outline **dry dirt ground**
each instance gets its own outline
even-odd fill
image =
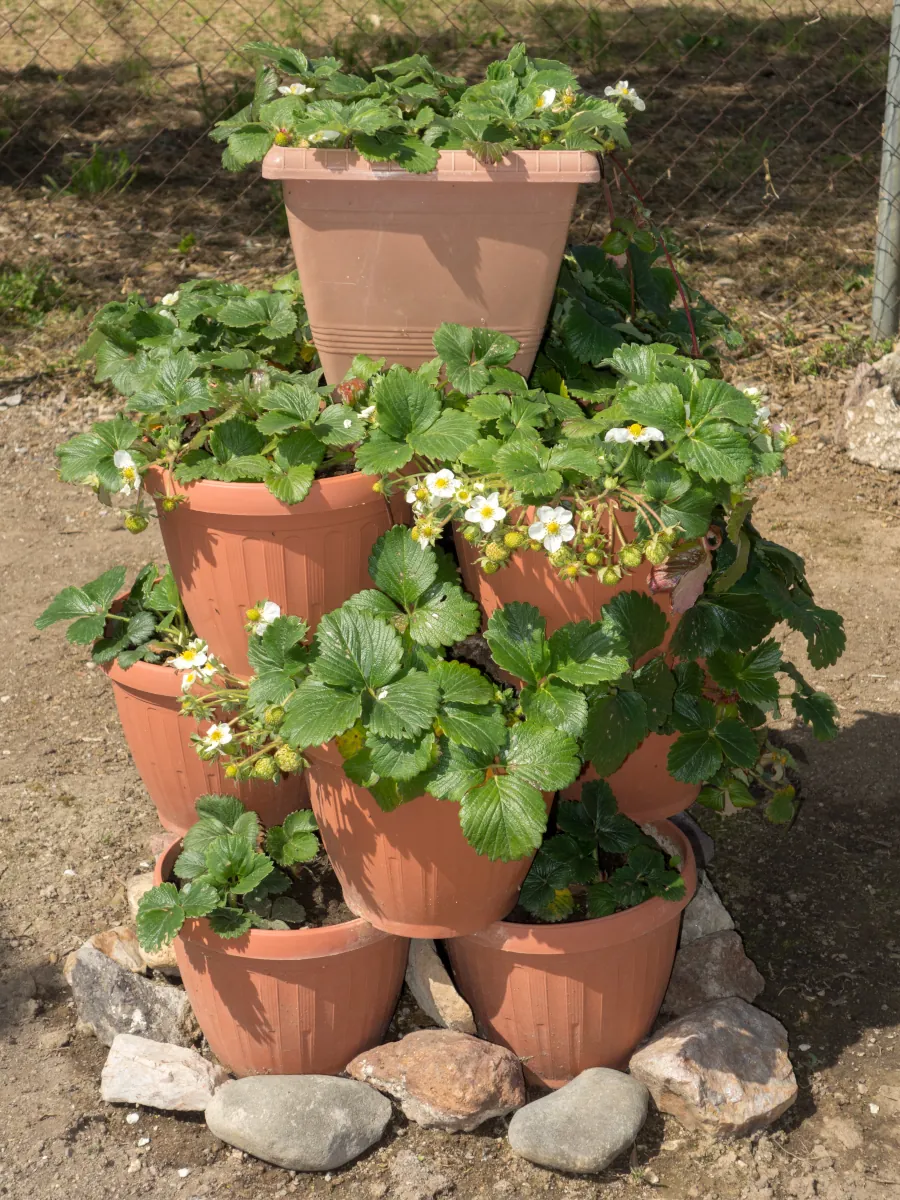
[[[61,975],[61,961],[87,936],[127,917],[123,882],[149,860],[155,817],[128,756],[105,679],[56,629],[37,635],[31,623],[53,594],[67,583],[89,579],[117,561],[137,566],[162,552],[156,529],[134,538],[84,494],[55,479],[52,446],[108,411],[109,399],[73,368],[23,384],[23,404],[0,412],[2,623],[4,653],[0,662],[0,942],[0,1194],[19,1200],[155,1197],[386,1197],[409,1200],[445,1195],[468,1200],[484,1196],[612,1197],[656,1189],[675,1200],[767,1200],[781,1197],[873,1200],[900,1195],[900,1002],[898,998],[900,847],[895,811],[900,785],[900,651],[897,644],[900,480],[849,463],[833,442],[842,378],[771,382],[773,401],[803,432],[788,479],[770,487],[759,508],[760,526],[805,554],[817,596],[845,613],[849,637],[847,655],[823,677],[840,706],[844,729],[838,741],[825,746],[791,733],[808,756],[801,811],[792,829],[771,828],[753,813],[727,822],[704,814],[702,821],[718,842],[712,875],[768,982],[760,1004],[787,1024],[800,1085],[800,1100],[775,1129],[758,1141],[716,1146],[654,1116],[630,1157],[594,1180],[555,1175],[513,1158],[500,1120],[469,1136],[423,1132],[399,1116],[382,1145],[334,1177],[297,1177],[240,1156],[212,1138],[201,1120],[143,1112],[137,1125],[126,1124],[125,1110],[101,1103],[97,1082],[106,1050],[75,1030],[75,1017]]]

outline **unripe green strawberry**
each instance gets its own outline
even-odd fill
[[[279,705],[275,705],[266,709],[263,720],[264,724],[267,728],[274,728],[280,725],[284,718],[285,712],[284,708]]]
[[[224,773],[227,778],[236,778],[238,774],[238,767],[232,763],[225,767]]]
[[[604,569],[600,576],[600,580],[604,586],[611,587],[615,586],[620,580],[622,576],[622,572],[620,567],[613,565]]]
[[[528,540],[527,534],[517,530],[511,530],[504,535],[504,544],[511,549],[517,549],[523,546]]]
[[[274,144],[280,147],[285,147],[290,145],[290,135],[284,130],[279,130],[274,137]]]
[[[603,488],[608,491],[616,489],[619,482],[617,477],[613,476],[606,476],[603,480]]]
[[[463,531],[463,537],[467,542],[472,543],[478,540],[481,532],[477,526],[469,525]]]
[[[178,506],[178,498],[168,495],[162,499],[161,506],[164,512],[173,512]]]
[[[124,526],[126,530],[134,534],[140,533],[146,529],[149,523],[147,517],[140,513],[128,513],[124,519]]]
[[[560,573],[561,578],[566,579],[574,579],[578,577],[580,573],[577,563],[570,563],[563,567]]]
[[[304,761],[301,755],[291,747],[287,745],[282,745],[276,751],[274,755],[274,759],[277,766],[280,771],[285,774],[290,774],[299,771],[303,766]]]
[[[496,573],[499,569],[499,564],[495,562],[489,561],[481,565],[483,566],[481,568],[484,574],[491,574]]]
[[[509,557],[509,551],[502,545],[495,542],[491,542],[485,548],[484,552],[486,557],[491,561],[499,564],[505,562]]]
[[[572,559],[571,551],[564,546],[549,555],[550,562],[555,566],[560,568],[568,564]]]
[[[669,554],[670,548],[664,543],[654,537],[648,541],[644,549],[644,555],[651,564],[656,565],[660,565],[665,562]]]
[[[618,554],[618,559],[622,566],[628,569],[633,569],[641,565],[643,558],[642,550],[633,542],[622,547]]]
[[[372,486],[372,491],[379,494],[383,494],[385,489],[384,484],[382,480],[377,480]]]
[[[268,756],[262,756],[253,763],[252,776],[257,779],[270,780],[274,779],[278,772],[276,763],[274,759]]]
[[[595,567],[601,563],[602,559],[600,554],[592,550],[585,555],[585,561],[588,566]]]
[[[597,540],[597,535],[593,533],[586,533],[581,537],[582,544],[586,549],[594,546]]]

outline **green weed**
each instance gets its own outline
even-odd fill
[[[0,325],[13,326],[34,326],[40,324],[46,313],[59,306],[64,294],[64,287],[53,274],[49,265],[31,266],[20,269],[10,264],[0,264]]]
[[[68,182],[61,185],[53,176],[44,176],[45,183],[56,193],[83,196],[125,191],[138,175],[138,168],[132,164],[125,149],[113,153],[96,146],[89,159],[70,158],[64,161],[64,165],[71,168],[72,173]]]

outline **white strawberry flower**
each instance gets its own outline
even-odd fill
[[[411,486],[407,491],[405,495],[406,502],[411,505],[414,512],[418,515],[424,514],[428,506],[429,493],[424,483],[420,482]]]
[[[175,658],[171,659],[169,665],[180,671],[197,671],[206,664],[209,658],[208,648],[205,642],[199,638],[191,641]]]
[[[607,86],[604,90],[604,95],[608,97],[612,97],[625,100],[632,104],[636,111],[644,111],[646,107],[645,103],[637,94],[634,88],[630,87],[627,80],[620,80],[613,87]]]
[[[291,83],[293,84],[279,86],[278,92],[283,95],[301,96],[313,92],[314,88],[305,85],[301,83]]]
[[[164,307],[172,307],[177,303],[181,292],[177,291],[163,295],[161,302]]]
[[[340,131],[327,129],[321,130],[314,133],[310,134],[308,140],[310,144],[317,144],[324,141],[330,141],[341,137]]]
[[[475,493],[470,485],[463,483],[457,485],[454,499],[461,504],[470,504]]]
[[[555,88],[548,88],[541,93],[535,104],[536,109],[543,109],[550,108],[554,103],[557,93]]]
[[[495,527],[506,515],[506,510],[499,505],[499,493],[496,491],[487,496],[479,494],[474,497],[471,507],[465,513],[466,520],[479,526],[483,532],[490,533]]]
[[[665,441],[665,436],[658,428],[650,426],[644,426],[636,422],[626,427],[610,429],[606,434],[604,441],[622,444],[629,443],[640,445],[645,445],[655,441]]]
[[[377,407],[373,404],[359,410],[359,417],[364,420],[371,420],[374,416]]]
[[[529,526],[528,533],[532,540],[541,542],[548,553],[554,553],[561,548],[563,543],[571,541],[575,535],[575,530],[572,524],[572,513],[564,507],[541,506],[536,513],[537,520]]]
[[[411,532],[413,538],[422,549],[432,546],[441,532],[441,526],[427,518],[420,518]]]
[[[122,479],[121,494],[128,495],[132,492],[138,493],[141,485],[140,477],[135,463],[131,455],[126,450],[116,450],[113,456],[113,464],[119,471]]]
[[[203,747],[208,750],[218,751],[233,740],[233,735],[229,725],[225,723],[219,724],[212,724],[203,736],[202,743]]]
[[[199,670],[188,670],[183,673],[181,680],[181,688],[182,692],[188,692],[193,687],[201,682],[203,673]]]
[[[267,627],[281,615],[281,611],[280,606],[276,603],[268,600],[263,603],[259,610],[259,619],[255,626],[255,633],[260,636],[263,635]]]
[[[427,474],[424,481],[426,487],[433,496],[443,499],[452,498],[455,494],[458,482],[452,471],[444,470],[439,472]]]

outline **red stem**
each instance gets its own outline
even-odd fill
[[[692,347],[692,357],[700,358],[701,354],[687,296],[682,281],[669,252],[664,236],[656,235],[664,253],[668,265],[675,279],[690,332]],[[613,154],[609,156],[623,176],[640,204],[645,207],[644,198],[627,171]]]

